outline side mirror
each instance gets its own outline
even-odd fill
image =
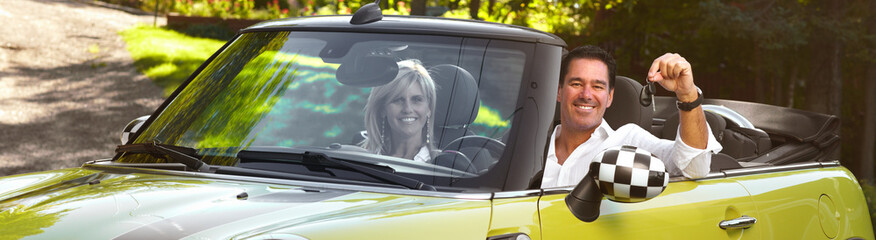
[[[121,140],[121,144],[127,144],[130,139],[131,141],[130,137],[134,136],[140,129],[145,122],[145,121],[151,116],[147,115],[146,116],[142,116],[135,119],[129,122],[123,130],[120,140]]]
[[[662,161],[645,150],[630,146],[622,146],[607,149],[596,156],[591,163],[589,172],[565,199],[567,206],[573,214],[579,219],[586,222],[592,222],[598,218],[600,205],[603,196],[612,201],[627,203],[641,202],[655,197],[662,193],[668,184],[669,176]]]

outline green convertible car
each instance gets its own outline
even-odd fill
[[[320,16],[267,21],[243,30],[210,58],[152,114],[133,121],[125,129],[115,156],[75,168],[0,177],[0,239],[557,239],[874,239],[864,195],[854,176],[833,157],[838,145],[838,118],[770,105],[707,98],[704,107],[711,128],[725,149],[712,157],[711,174],[701,179],[649,174],[665,184],[661,194],[633,201],[595,186],[596,177],[588,177],[576,186],[540,189],[550,135],[557,121],[557,95],[560,59],[567,44],[557,36],[527,28],[477,21],[419,17],[383,16],[373,3],[351,16]],[[612,127],[635,123],[661,138],[674,138],[678,123],[674,99],[657,96],[655,109],[640,103],[642,83],[619,76],[613,104],[604,117]],[[420,136],[419,151],[398,154],[405,142],[398,140],[403,135]],[[401,83],[400,76],[429,75],[432,81]]]

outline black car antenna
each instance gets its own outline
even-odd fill
[[[381,0],[376,0],[375,2],[366,4],[356,11],[353,15],[350,21],[351,24],[358,25],[370,23],[381,20],[383,18],[382,11],[379,6]]]

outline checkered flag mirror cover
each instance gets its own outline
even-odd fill
[[[610,148],[598,154],[591,163],[590,172],[594,176],[600,190],[605,197],[613,201],[630,203],[644,201],[655,197],[664,191],[670,179],[663,162],[649,152],[632,146],[622,146]]]
[[[135,119],[128,123],[124,129],[120,139],[122,144],[127,144],[129,139],[137,132],[139,131],[142,126],[149,117],[149,115],[145,116],[142,116]]]

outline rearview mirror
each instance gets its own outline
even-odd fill
[[[656,197],[664,191],[668,183],[669,176],[662,161],[646,151],[632,146],[622,146],[608,149],[600,153],[592,160],[589,172],[565,199],[567,206],[573,214],[579,219],[586,222],[592,222],[598,218],[600,204],[603,196],[612,201],[627,203],[641,202]]]
[[[150,116],[149,115],[145,115],[137,118],[129,122],[123,130],[120,140],[121,140],[121,144],[127,144],[131,137],[135,135],[140,129],[145,122]]]
[[[336,74],[336,79],[341,83],[345,85],[357,87],[374,87],[384,85],[394,80],[398,73],[399,68],[397,63],[391,56],[375,55],[364,55],[355,57],[349,61],[342,63],[338,68]]]

